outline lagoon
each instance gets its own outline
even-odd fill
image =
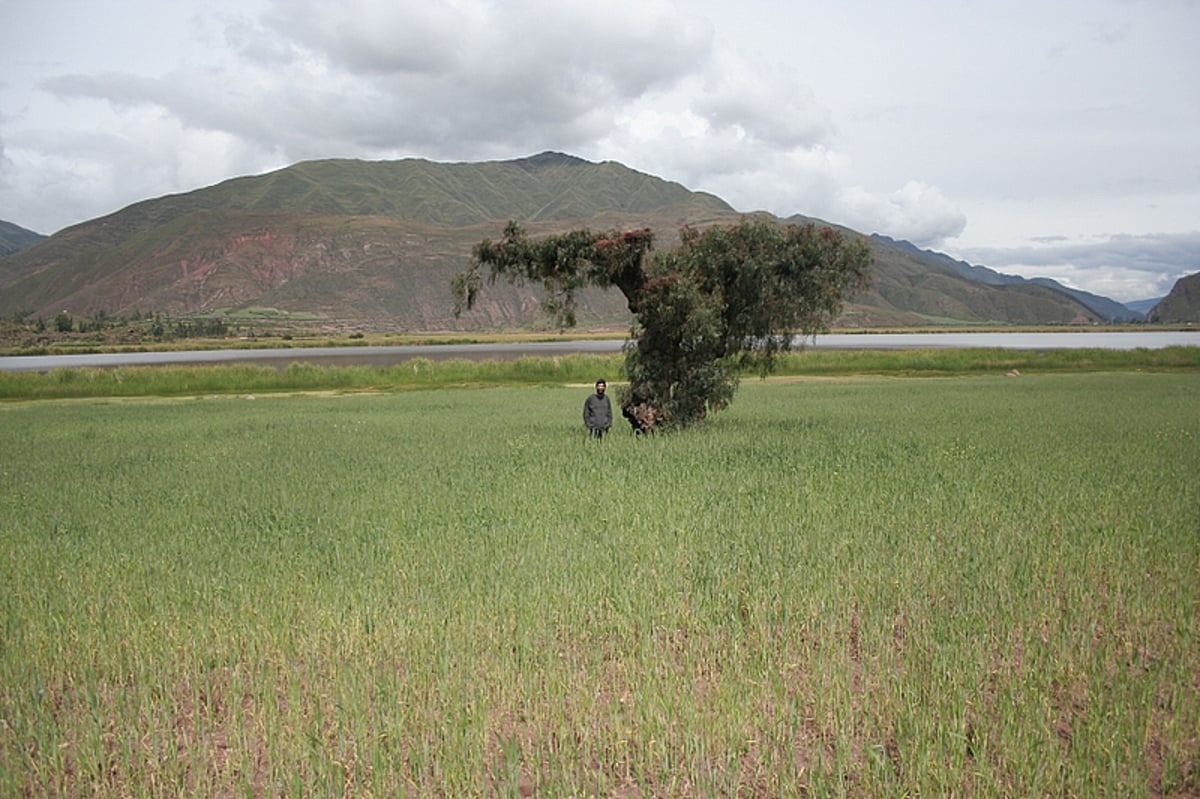
[[[386,346],[306,347],[287,348],[12,356],[0,356],[0,371],[47,371],[60,368],[97,368],[153,365],[257,363],[282,368],[295,361],[325,366],[388,366],[418,357],[427,359],[510,360],[525,356],[549,356],[583,353],[604,354],[620,352],[624,343],[622,339],[536,342]],[[1163,331],[1102,332],[870,333],[829,333],[796,342],[811,350],[838,350],[978,348],[998,348],[1018,350],[1043,350],[1094,348],[1118,350],[1157,349],[1174,346],[1200,346],[1200,330],[1167,330]]]

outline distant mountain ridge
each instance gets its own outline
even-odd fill
[[[450,278],[469,262],[472,246],[483,238],[499,236],[507,220],[516,219],[537,235],[577,228],[653,227],[660,246],[672,246],[682,225],[734,224],[745,216],[719,198],[612,162],[593,163],[573,156],[549,152],[521,159],[475,163],[440,163],[417,159],[375,162],[339,159],[302,162],[264,175],[239,177],[197,190],[138,202],[114,213],[67,228],[29,248],[0,259],[0,314],[51,316],[64,309],[78,315],[160,313],[178,316],[242,311],[259,308],[341,324],[396,330],[439,330],[542,325],[535,288],[497,285],[475,311],[457,321],[451,314]],[[1063,324],[1113,319],[1062,287],[1029,281],[993,279],[991,272],[882,237],[869,238],[875,259],[871,289],[850,302],[839,324],[867,327],[942,324]],[[591,290],[581,298],[580,319],[583,324],[627,324],[629,317],[620,293]],[[795,216],[786,221],[826,223]]]
[[[0,257],[6,256],[27,248],[45,240],[46,236],[24,228],[10,222],[0,220]]]
[[[1124,305],[1132,311],[1141,314],[1144,318],[1153,307],[1163,300],[1164,296],[1140,300],[1125,302]]]
[[[999,286],[1023,284],[1040,285],[1068,294],[1107,321],[1139,321],[1145,319],[1145,310],[1138,310],[1109,298],[1065,286],[1049,277],[1029,278],[1001,273],[985,266],[973,265],[938,252],[921,250],[909,242],[895,240],[879,234],[873,234],[872,238],[887,242],[896,247],[919,253],[944,264],[968,279],[980,283]]]

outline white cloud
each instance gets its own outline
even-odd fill
[[[739,139],[757,143],[774,150],[809,149],[827,144],[834,134],[831,111],[817,102],[812,90],[796,72],[778,65],[756,63],[726,54],[714,65],[692,104],[692,110],[707,122],[711,131],[719,134],[731,132]]]
[[[905,186],[887,195],[873,194],[856,187],[845,190],[836,201],[837,214],[853,227],[867,233],[880,233],[895,238],[904,239],[923,247],[932,247],[961,234],[966,226],[966,218],[962,211],[937,188],[917,181],[909,181]]]

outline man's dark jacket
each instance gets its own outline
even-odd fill
[[[594,394],[588,397],[584,404],[583,411],[583,420],[589,430],[608,430],[612,422],[612,412],[610,398],[606,395]]]

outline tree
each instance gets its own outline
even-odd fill
[[[763,376],[773,370],[776,354],[789,350],[796,335],[811,335],[827,328],[849,293],[864,286],[871,259],[865,239],[843,236],[829,227],[782,225],[763,219],[750,219],[731,227],[682,228],[677,249],[655,251],[650,229],[598,232],[582,229],[533,241],[516,222],[509,222],[499,243],[486,239],[474,248],[472,266],[453,280],[456,315],[472,307],[481,290],[485,268],[489,283],[504,275],[510,282],[539,281],[545,290],[543,305],[563,328],[575,325],[576,291],[587,286],[619,288],[636,320],[624,352],[629,385],[619,393],[622,412],[638,432],[693,425],[731,402],[742,370],[755,366]]]

